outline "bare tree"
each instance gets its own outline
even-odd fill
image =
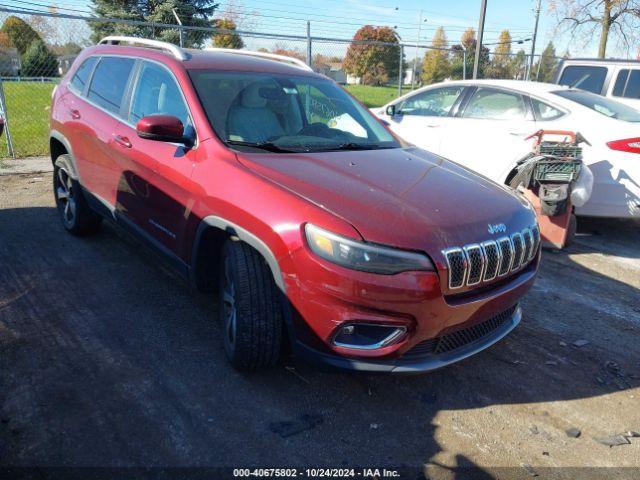
[[[604,58],[611,33],[617,34],[618,38],[628,53],[638,36],[638,27],[640,23],[640,0],[558,0],[550,3],[550,9],[556,12],[559,26],[567,25],[572,34],[582,33],[589,37],[594,36],[599,29],[600,35],[598,58]]]

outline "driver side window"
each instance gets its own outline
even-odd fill
[[[447,116],[463,89],[463,87],[446,87],[429,90],[419,93],[408,98],[400,104],[399,111],[404,115],[431,116],[437,116],[442,117]]]
[[[364,127],[350,115],[339,102],[336,102],[327,96],[314,86],[306,86],[299,87],[300,99],[308,124],[320,123],[325,125],[330,128],[341,130],[361,138],[367,138],[367,132]]]

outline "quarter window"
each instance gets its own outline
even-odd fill
[[[607,67],[585,66],[568,66],[563,71],[560,79],[558,83],[561,85],[565,85],[584,90],[594,93],[601,94],[607,74]]]
[[[452,107],[462,91],[464,87],[448,87],[444,88],[439,88],[416,94],[406,99],[400,106],[400,112],[405,115],[430,116],[437,116],[442,117],[448,115]]]
[[[89,57],[79,66],[71,81],[71,86],[79,93],[83,93],[90,74],[97,60],[97,57]]]
[[[131,110],[129,116],[129,121],[135,124],[144,116],[159,114],[171,115],[180,119],[185,127],[190,126],[189,114],[180,90],[171,73],[161,66],[146,61],[142,67],[133,95]]]
[[[118,113],[134,63],[134,59],[113,57],[102,57],[94,71],[87,96],[92,101],[103,108],[114,113]]]
[[[489,88],[478,88],[469,102],[462,116],[466,118],[504,120],[509,120],[524,119],[526,114],[524,103],[522,96],[518,94]]]
[[[619,72],[613,91],[613,96],[636,99],[640,99],[640,70],[630,70],[626,69]]]
[[[533,98],[531,99],[533,107],[536,120],[544,121],[548,121],[556,119],[561,117],[565,114],[563,112],[548,104]]]

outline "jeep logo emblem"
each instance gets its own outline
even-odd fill
[[[491,234],[501,233],[506,232],[506,226],[503,222],[498,224],[488,224],[488,232]]]

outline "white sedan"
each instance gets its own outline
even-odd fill
[[[517,161],[531,151],[532,143],[524,138],[541,129],[578,131],[590,142],[591,146],[583,144],[584,161],[594,173],[594,183],[591,198],[583,207],[575,209],[577,215],[607,217],[640,217],[640,111],[596,94],[557,85],[532,82],[501,80],[477,80],[473,81],[454,81],[431,85],[407,94],[380,108],[372,109],[377,116],[385,121],[401,138],[422,148],[457,162],[503,184]]]

